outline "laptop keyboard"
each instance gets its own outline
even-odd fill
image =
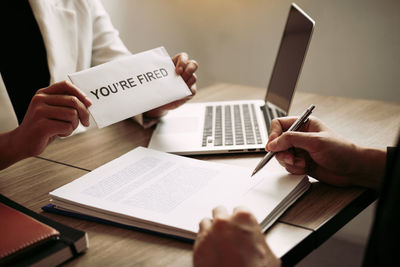
[[[215,146],[219,146],[226,145],[224,146],[262,144],[262,140],[259,125],[255,116],[255,108],[254,104],[236,104],[234,105],[229,105],[207,106],[206,107],[204,126],[202,141],[202,146],[206,146],[210,143]]]

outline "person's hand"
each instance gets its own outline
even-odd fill
[[[13,131],[13,142],[24,158],[41,154],[46,147],[57,137],[65,137],[69,135],[76,129],[80,122],[85,126],[89,126],[89,112],[87,108],[91,105],[90,100],[75,86],[67,81],[63,81],[37,91],[31,101],[25,116],[20,126]]]
[[[295,121],[297,117],[286,117],[272,120],[269,139],[265,149],[269,151],[278,152],[275,157],[286,170],[294,174],[307,174],[319,180],[329,184],[338,186],[359,185],[375,188],[379,188],[379,181],[383,175],[383,171],[385,162],[385,153],[379,150],[362,148],[347,141],[330,130],[321,122],[316,117],[310,117],[307,123],[303,126],[299,132],[285,132]]]
[[[198,67],[198,63],[194,60],[190,60],[188,55],[183,52],[173,56],[172,60],[175,66],[175,70],[177,74],[182,76],[183,79],[193,94],[184,98],[162,106],[155,109],[149,111],[145,113],[145,116],[154,118],[162,116],[166,114],[169,110],[174,109],[180,106],[189,100],[195,95],[197,91],[196,84],[197,78],[195,72]]]
[[[227,266],[231,267],[240,266],[271,266],[269,267],[281,266],[280,261],[271,251],[266,243],[265,238],[261,231],[261,228],[252,214],[242,208],[236,208],[230,217],[225,207],[220,206],[213,210],[213,219],[206,218],[201,221],[199,231],[194,245],[193,260],[194,266],[199,267],[211,267],[215,266],[222,267]]]

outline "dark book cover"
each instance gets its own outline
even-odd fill
[[[30,265],[45,266],[53,266],[61,264],[67,260],[77,256],[87,250],[88,246],[88,241],[86,233],[82,231],[73,228],[57,222],[45,217],[26,208],[0,194],[0,202],[35,219],[40,222],[45,224],[57,230],[60,234],[58,239],[53,239],[32,248],[20,254],[18,254],[14,257],[7,257],[5,261],[0,260],[0,266],[26,266]],[[5,220],[8,218],[1,218],[1,220]]]

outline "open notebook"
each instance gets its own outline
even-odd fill
[[[289,174],[275,162],[271,162],[250,179],[253,165],[246,168],[198,160],[170,154],[149,149],[139,147],[100,167],[68,184],[50,192],[51,200],[58,209],[91,216],[126,225],[188,239],[195,239],[198,229],[198,225],[202,218],[211,216],[212,209],[219,205],[224,205],[230,209],[239,206],[246,206],[253,212],[264,231],[293,203],[308,189],[310,184],[307,176],[298,176]]]

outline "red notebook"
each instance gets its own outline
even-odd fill
[[[37,220],[2,203],[0,203],[0,234],[1,238],[0,247],[0,259],[2,260],[9,257],[12,257],[46,242],[50,240],[59,238],[60,234],[57,230]]]

